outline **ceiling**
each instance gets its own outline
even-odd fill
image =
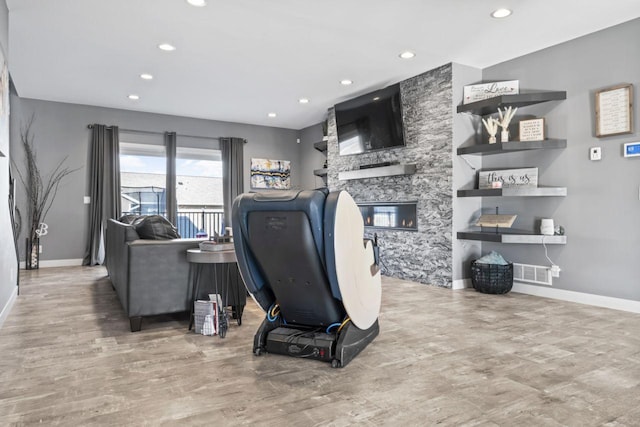
[[[597,1],[593,0],[294,0],[207,0],[207,7],[195,8],[183,0],[7,0],[9,11],[9,59],[13,81],[20,97],[297,129],[324,121],[327,109],[335,103],[380,88],[450,62],[482,68],[639,17],[640,0]],[[512,8],[513,16],[500,20],[489,17],[491,12],[500,7]],[[156,47],[165,42],[177,46],[174,52],[163,52]],[[417,53],[413,59],[401,60],[398,55],[407,49]],[[155,77],[148,81],[140,79],[140,73],[150,73]],[[349,78],[355,83],[345,87],[338,82]],[[140,100],[128,100],[128,94],[139,94]],[[309,98],[309,104],[298,104],[301,97]],[[274,119],[267,116],[268,112],[278,113]]]

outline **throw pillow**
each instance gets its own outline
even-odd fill
[[[120,222],[126,224],[132,224],[138,217],[139,219],[139,215],[131,214],[124,214],[117,220]]]
[[[165,218],[159,215],[151,215],[147,216],[142,216],[136,219],[132,225],[134,226],[141,239],[165,240],[172,239],[180,239],[180,236],[175,226],[174,226]]]

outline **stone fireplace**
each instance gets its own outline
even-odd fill
[[[377,235],[379,247],[382,272],[388,276],[444,287],[452,288],[453,148],[453,128],[452,65],[448,64],[412,78],[400,82],[405,140],[405,146],[354,155],[339,155],[334,108],[328,111],[328,141],[327,150],[328,162],[327,185],[332,191],[345,190],[350,193],[362,211],[365,224],[365,236],[370,239]],[[344,179],[345,172],[360,171],[363,165],[384,163],[416,165],[415,173],[402,175],[374,176]],[[413,226],[411,232],[407,231],[412,219],[404,216],[405,202],[413,202]],[[378,211],[369,212],[370,204],[379,205]]]
[[[417,231],[417,215],[416,210],[417,202],[379,202],[357,203],[362,214],[365,227],[383,229],[413,231]]]

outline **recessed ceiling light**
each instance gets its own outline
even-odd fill
[[[354,82],[353,81],[348,79],[344,79],[340,81],[340,84],[347,86],[345,85],[350,85]]]
[[[139,100],[139,95],[134,94],[130,94],[129,96],[128,94],[128,98],[131,100]]]
[[[410,59],[414,57],[415,57],[415,53],[410,51],[405,51],[400,54],[399,57],[403,59]]]
[[[163,43],[159,45],[158,44],[158,48],[164,51],[173,51],[177,49],[172,45],[167,43]]]
[[[504,8],[500,8],[491,13],[491,16],[494,18],[504,18],[510,16],[512,13],[512,11],[508,9]]]
[[[205,0],[187,0],[187,4],[188,3],[193,6],[198,7],[203,7],[207,4]]]
[[[277,114],[274,112],[270,112],[269,114],[268,112],[268,117],[273,118],[277,117]]]
[[[144,73],[140,75],[140,78],[145,80],[149,80],[153,79],[153,75],[146,73]]]
[[[309,99],[305,98],[301,98],[297,101],[301,104],[308,104],[310,102]]]
[[[377,96],[373,98],[373,101],[377,101],[381,98],[378,96]]]

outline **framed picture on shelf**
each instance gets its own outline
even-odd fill
[[[513,80],[509,81],[502,81],[463,86],[463,104],[467,104],[478,101],[503,95],[510,95],[519,94],[519,80]]]
[[[633,84],[622,84],[597,91],[595,95],[595,120],[596,124],[595,128],[597,137],[604,137],[632,133],[633,103]]]
[[[529,187],[536,188],[538,185],[538,167],[533,167],[531,168],[508,169],[488,170],[482,170],[478,172],[478,189],[504,188],[523,187]],[[493,184],[498,182],[501,183],[499,187]]]
[[[545,139],[544,130],[544,118],[536,118],[538,119],[522,120],[519,123],[519,141],[540,141]]]

